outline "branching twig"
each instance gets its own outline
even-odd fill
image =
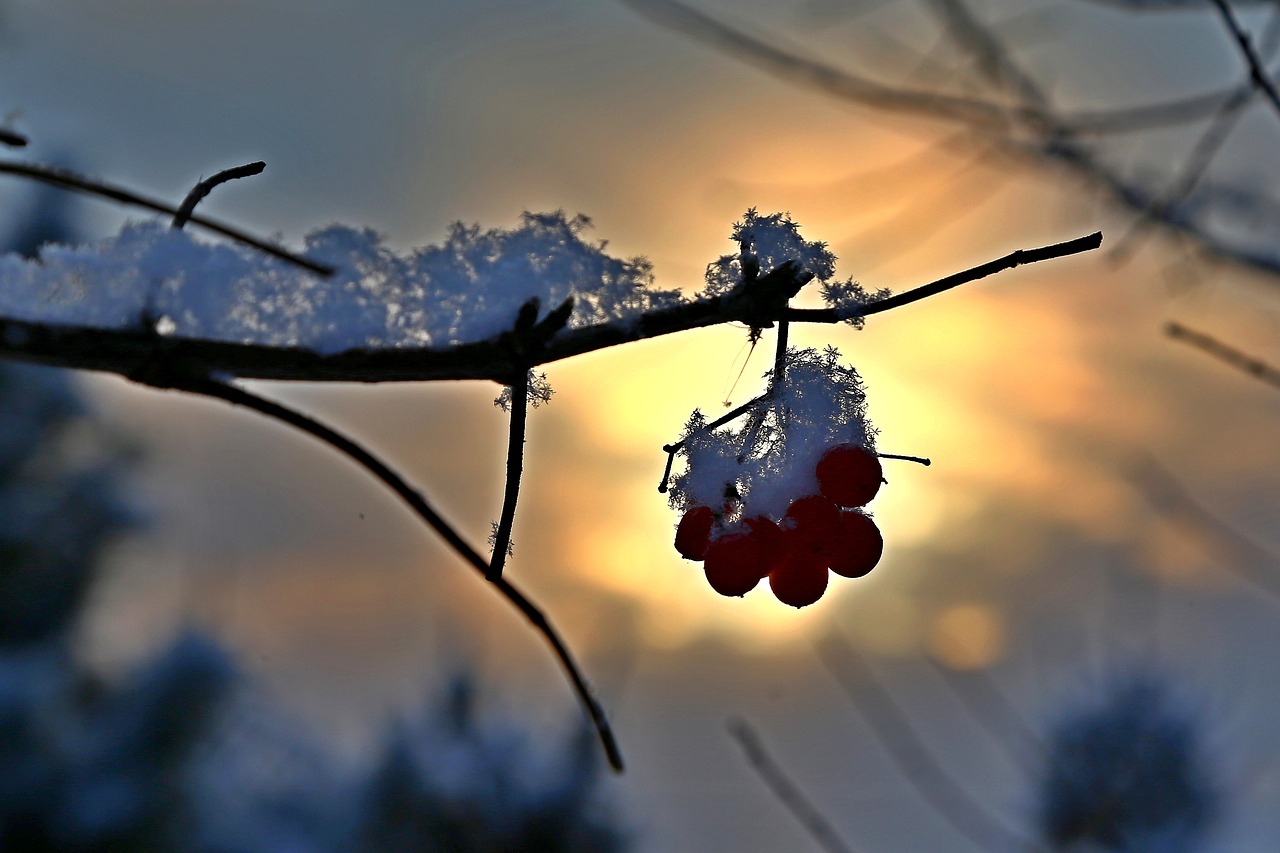
[[[221,171],[207,179],[203,179],[195,185],[182,202],[173,218],[172,227],[181,230],[190,219],[196,205],[208,195],[216,186],[229,181],[261,174],[267,165],[262,160]]]
[[[1274,276],[1280,276],[1280,259],[1274,252],[1228,240],[1211,231],[1202,217],[1193,217],[1185,205],[1160,206],[1160,192],[1110,164],[1081,138],[1111,131],[1128,131],[1187,123],[1216,112],[1224,101],[1239,96],[1239,87],[1173,101],[1076,114],[1056,109],[1044,91],[998,39],[981,39],[985,67],[1017,81],[1011,90],[1020,101],[1007,105],[988,100],[961,98],[942,93],[879,82],[809,56],[780,48],[773,40],[755,35],[693,9],[678,0],[622,0],[656,22],[679,31],[768,74],[859,106],[895,114],[937,120],[969,129],[973,138],[994,141],[1013,161],[1040,166],[1049,165],[1077,177],[1122,208],[1150,219],[1177,235],[1183,235],[1207,253]],[[944,25],[960,30],[969,40],[979,23],[954,2],[935,1],[935,7],[945,15]],[[1147,0],[1110,0],[1118,5],[1168,5]],[[1180,0],[1186,8],[1203,8],[1203,0]]]
[[[1255,50],[1249,36],[1240,26],[1227,0],[1212,0],[1230,33],[1235,40],[1248,67],[1251,81],[1264,93],[1276,113],[1280,116],[1280,93],[1264,67],[1262,59]]]
[[[132,377],[137,381],[163,389],[172,389],[223,400],[232,404],[242,406],[279,421],[310,435],[340,452],[362,467],[394,492],[456,552],[483,576],[488,576],[489,564],[427,501],[424,496],[387,465],[355,441],[310,417],[276,402],[265,399],[236,386],[203,377],[172,372],[162,363],[149,372]],[[607,717],[571,653],[544,613],[520,590],[503,577],[490,580],[498,590],[546,639],[567,675],[598,736],[611,766],[620,773],[623,768],[621,753]]]
[[[523,467],[523,461],[529,392],[529,380],[527,371],[511,384],[510,419],[504,499],[500,519],[495,533],[493,552],[486,576],[489,581],[496,583],[501,579],[511,540],[511,536]]]
[[[745,720],[734,718],[728,722],[729,733],[738,742],[751,765],[780,802],[787,808],[816,842],[830,853],[853,853],[831,824],[771,758],[757,732]]]
[[[168,203],[150,198],[124,188],[87,178],[64,169],[15,161],[0,161],[0,174],[9,174],[35,180],[61,188],[107,199],[126,205],[139,207],[176,218],[180,211]],[[330,267],[313,261],[233,227],[202,216],[190,215],[189,221],[270,255],[323,276],[330,275],[335,271]]]
[[[982,850],[1029,850],[1032,844],[993,816],[967,793],[965,789],[941,767],[931,749],[925,745],[888,691],[874,678],[870,668],[848,643],[831,638],[820,647],[822,661],[876,734],[891,759],[924,800],[945,820]]]

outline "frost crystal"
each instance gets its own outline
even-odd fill
[[[789,261],[812,275],[819,283],[823,300],[849,323],[860,329],[865,321],[857,314],[868,304],[888,297],[891,293],[887,288],[869,292],[851,278],[843,281],[834,280],[835,255],[828,250],[826,242],[805,241],[799,234],[799,225],[786,213],[762,215],[753,208],[747,210],[740,222],[736,223],[730,237],[739,247],[739,253],[724,255],[707,266],[706,286],[700,295],[704,297],[718,297],[727,294],[742,283],[744,258],[753,259],[759,266],[758,274],[762,276]]]
[[[653,290],[651,265],[644,258],[622,259],[607,255],[604,244],[583,239],[590,220],[558,213],[524,214],[516,228],[484,230],[474,225],[455,224],[442,244],[403,254],[393,252],[374,231],[334,225],[308,234],[304,254],[338,270],[326,279],[239,245],[202,243],[189,233],[158,222],[129,224],[113,237],[88,246],[45,246],[36,262],[11,254],[0,257],[0,315],[33,322],[104,328],[138,328],[145,317],[165,317],[167,332],[181,337],[312,349],[320,353],[405,347],[442,347],[488,339],[512,328],[520,306],[536,296],[545,307],[575,299],[569,327],[629,321],[644,312],[681,302],[677,292]]]
[[[885,287],[869,293],[856,281],[849,279],[844,281],[826,281],[821,283],[820,290],[823,300],[840,314],[843,320],[856,328],[861,329],[865,323],[865,318],[860,315],[861,310],[869,304],[885,299],[891,295],[891,291]]]
[[[799,234],[799,227],[786,212],[762,216],[753,208],[746,210],[742,221],[735,223],[730,239],[740,246],[740,254],[725,255],[708,265],[706,273],[706,287],[700,295],[711,297],[725,295],[742,282],[742,255],[753,256],[758,263],[760,275],[764,275],[787,262],[796,263],[800,268],[809,272],[819,281],[826,281],[834,275],[835,256],[827,249],[827,243],[806,241]]]
[[[529,370],[527,379],[529,403],[535,408],[549,401],[554,392],[545,372]],[[494,405],[504,412],[509,412],[512,399],[512,391],[511,386],[503,386],[501,393],[494,401]]]
[[[874,452],[874,430],[866,421],[864,387],[856,369],[839,364],[839,353],[829,346],[826,350],[790,349],[786,357],[783,382],[775,382],[771,371],[767,391],[745,415],[739,428],[707,429],[706,417],[696,411],[686,425],[681,452],[688,466],[671,484],[670,500],[673,507],[682,511],[699,504],[718,509],[729,500],[741,499],[732,514],[744,517],[763,515],[779,520],[792,500],[817,492],[816,463],[826,449],[842,442],[860,445]]]

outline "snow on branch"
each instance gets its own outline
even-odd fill
[[[763,329],[784,318],[804,322],[852,322],[965,281],[1018,264],[1097,248],[1100,234],[1012,255],[895,297],[834,279],[834,257],[821,242],[805,241],[789,216],[748,211],[731,236],[741,250],[709,264],[706,287],[695,300],[653,286],[652,266],[643,258],[622,259],[607,254],[605,243],[585,239],[589,219],[559,212],[523,215],[517,226],[503,230],[456,223],[442,243],[402,254],[394,251],[374,231],[333,225],[306,237],[305,257],[334,269],[327,277],[245,246],[205,241],[159,222],[129,224],[113,237],[88,246],[46,246],[35,261],[12,255],[0,257],[0,357],[116,373],[159,385],[146,377],[158,358],[190,375],[309,381],[402,381],[488,379],[508,384],[534,366],[624,343],[734,321]],[[831,308],[805,312],[786,308],[789,299],[815,278]]]

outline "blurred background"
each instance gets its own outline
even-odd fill
[[[540,0],[200,3],[12,1],[0,5],[0,108],[32,144],[21,156],[65,165],[176,202],[202,175],[261,158],[267,173],[217,190],[200,210],[291,244],[332,221],[375,227],[402,249],[440,241],[453,220],[510,228],[523,210],[585,213],[615,255],[649,257],[659,286],[695,291],[744,210],[789,211],[807,239],[829,242],[841,276],[900,291],[1007,253],[1104,230],[1101,252],[1025,267],[849,327],[793,329],[796,344],[838,347],[863,376],[881,451],[932,457],[931,468],[893,462],[873,511],[886,539],[885,559],[868,579],[834,584],[820,604],[795,612],[764,593],[724,600],[671,547],[676,516],[656,489],[669,443],[695,407],[711,415],[758,394],[771,340],[750,354],[745,328],[721,327],[630,345],[548,366],[555,397],[530,415],[529,455],[509,570],[555,620],[601,693],[629,763],[624,777],[592,776],[572,750],[580,710],[547,649],[512,609],[366,476],[324,447],[229,407],[77,373],[67,389],[129,461],[110,465],[134,527],[103,551],[68,623],[68,655],[103,684],[127,686],[171,655],[193,655],[216,685],[234,680],[255,715],[373,790],[403,728],[471,706],[576,768],[539,779],[583,778],[631,850],[768,851],[815,844],[745,757],[727,722],[741,720],[855,849],[1003,850],[1010,834],[1069,849],[1089,832],[1045,829],[1055,737],[1114,695],[1116,673],[1143,671],[1169,700],[1174,741],[1203,751],[1191,816],[1176,818],[1190,849],[1258,850],[1276,845],[1280,753],[1277,582],[1280,392],[1167,337],[1166,322],[1182,321],[1266,361],[1280,359],[1274,163],[1280,116],[1254,86],[1226,22],[1211,4],[1092,2],[700,2]],[[488,383],[355,388],[256,383],[253,388],[317,414],[389,459],[477,544],[500,511],[506,423]],[[16,246],[38,210],[78,240],[111,235],[129,214],[6,178],[0,197]],[[955,101],[883,97],[848,75],[986,106],[950,114]],[[1238,4],[1259,50],[1273,49],[1269,5]],[[255,779],[309,778],[294,750],[281,749]],[[1154,121],[1133,106],[1174,103]],[[987,820],[969,834],[955,812]]]

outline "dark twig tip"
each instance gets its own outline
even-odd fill
[[[0,129],[0,144],[16,148],[26,147],[28,143],[27,138],[23,135],[14,131],[6,129]]]
[[[176,212],[172,224],[175,229],[182,229],[190,219],[197,204],[202,200],[217,186],[229,181],[261,174],[267,166],[263,160],[246,164],[221,171],[212,176],[197,183],[188,194]]]

